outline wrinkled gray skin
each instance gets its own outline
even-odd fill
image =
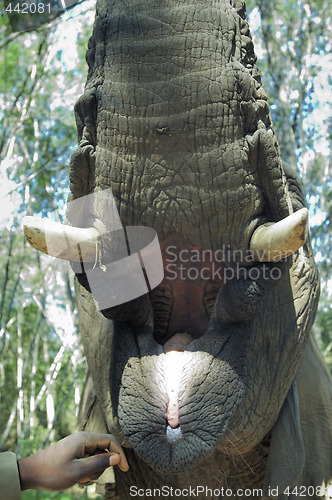
[[[265,270],[277,269],[278,279],[262,277],[263,263],[250,263],[260,277],[256,280],[239,276],[227,282],[184,283],[167,279],[149,295],[102,313],[96,309],[83,274],[79,276],[78,295],[80,326],[91,376],[84,395],[81,420],[83,429],[112,432],[125,445],[131,472],[116,471],[116,492],[122,500],[130,499],[129,485],[150,488],[166,485],[181,488],[198,485],[214,488],[266,488],[279,486],[279,493],[288,485],[318,485],[332,481],[331,381],[313,341],[308,342],[320,292],[309,241],[289,259],[265,265]],[[278,221],[305,205],[298,179],[283,168],[266,98],[260,82],[242,0],[163,0],[98,0],[95,26],[87,54],[89,72],[85,91],[75,107],[80,142],[71,162],[72,200],[97,190],[112,189],[123,225],[145,225],[156,229],[163,250],[170,244],[178,248],[232,249],[246,252],[253,231],[265,221]],[[172,429],[166,423],[167,396],[165,382],[163,343],[177,332],[188,332],[195,339],[187,346],[179,396],[180,431]],[[90,221],[79,221],[79,214],[68,212],[70,222],[77,225],[107,226],[108,215],[103,206],[95,206]],[[229,258],[224,258],[226,269],[236,265]],[[107,263],[108,245],[103,247],[103,261]],[[110,288],[116,291],[116,283],[110,283]]]

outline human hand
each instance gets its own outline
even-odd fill
[[[67,437],[32,456],[18,460],[18,464],[22,490],[31,489],[42,489],[52,491],[59,491],[70,487],[79,482],[86,482],[97,479],[108,466],[118,465],[122,471],[127,471],[129,468],[125,455],[119,443],[112,435],[95,433],[80,432],[67,436]]]

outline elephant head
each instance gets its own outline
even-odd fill
[[[78,298],[81,330],[90,371],[104,419],[109,429],[151,467],[162,473],[182,472],[212,455],[216,449],[230,455],[244,455],[264,439],[274,426],[292,384],[312,326],[319,294],[318,278],[306,229],[307,209],[298,179],[284,169],[265,94],[261,84],[242,0],[195,1],[117,0],[97,0],[96,19],[87,54],[89,73],[84,93],[75,106],[79,145],[71,160],[71,200],[110,188],[123,225],[151,227],[157,232],[164,260],[165,276],[163,282],[148,294],[122,305],[99,311],[91,295],[85,273],[78,273]],[[93,262],[99,236],[111,216],[104,203],[96,203],[83,221],[79,212],[68,210],[69,225],[84,228],[84,238],[91,242],[89,257]],[[96,264],[101,266],[110,261],[112,234],[104,241]],[[78,229],[67,227],[68,237],[79,238]],[[116,291],[117,283],[108,283],[110,291]]]

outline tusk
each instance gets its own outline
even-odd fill
[[[23,218],[23,227],[25,235],[30,245],[36,249],[48,255],[66,260],[80,262],[95,262],[98,250],[98,244],[100,240],[100,234],[94,227],[86,228],[81,228],[69,226],[47,219],[40,219],[36,217],[28,216]]]
[[[255,260],[262,262],[273,262],[286,258],[298,250],[305,242],[307,232],[308,216],[308,210],[305,207],[276,223],[267,223],[260,226],[253,233],[250,243],[250,249],[253,253]]]

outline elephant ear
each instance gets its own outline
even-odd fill
[[[277,420],[272,430],[270,449],[264,481],[263,496],[267,497],[269,492],[274,488],[276,492],[278,487],[279,492],[284,491],[287,486],[292,486],[296,481],[302,472],[305,464],[305,452],[300,423],[299,403],[297,390],[296,381],[294,380],[282,407]]]

